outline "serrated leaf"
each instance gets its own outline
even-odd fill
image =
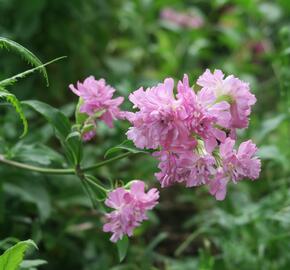
[[[23,111],[22,108],[20,101],[16,98],[16,96],[12,94],[2,87],[0,87],[0,99],[4,99],[13,106],[15,110],[19,116],[22,122],[23,127],[23,131],[20,137],[21,138],[25,136],[27,134],[28,130],[28,123]]]
[[[50,61],[46,63],[31,69],[25,71],[21,73],[15,75],[9,78],[5,79],[1,81],[0,82],[0,86],[4,87],[15,84],[18,80],[19,79],[23,78],[32,73],[52,63],[62,59],[66,57],[67,56],[63,56],[58,58],[57,58]]]
[[[123,151],[121,150],[125,150],[127,151],[135,154],[140,153],[146,153],[148,154],[149,152],[141,150],[137,149],[139,148],[134,147],[133,143],[129,140],[125,140],[125,141],[121,143],[121,144],[111,148],[107,150],[104,156],[106,158],[112,154],[118,152]]]
[[[124,260],[127,254],[129,243],[128,237],[127,236],[123,236],[123,238],[116,243],[118,252],[119,260],[121,263]]]
[[[23,260],[25,253],[29,247],[33,247],[37,249],[37,247],[35,243],[31,240],[25,240],[27,241],[22,241],[17,243],[17,244],[5,251],[3,255],[0,256],[0,269],[7,270],[17,270],[20,264]]]
[[[42,66],[39,70],[43,75],[46,81],[47,86],[49,85],[48,76],[45,68],[39,58],[36,56],[30,51],[18,43],[7,38],[1,37],[0,38],[0,48],[5,48],[8,50],[12,50],[16,52],[28,62],[31,66],[35,67]]]

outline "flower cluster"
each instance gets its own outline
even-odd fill
[[[250,141],[242,143],[236,152],[234,148],[237,128],[246,128],[248,125],[251,108],[256,102],[256,98],[250,91],[249,85],[232,75],[225,77],[220,69],[213,72],[207,70],[198,78],[197,83],[201,88],[197,93],[190,87],[188,78],[185,74],[183,80],[178,82],[176,96],[174,92],[174,81],[171,77],[154,87],[146,89],[141,88],[130,94],[129,99],[138,110],[134,113],[128,112],[125,117],[131,122],[132,126],[127,133],[128,138],[132,140],[137,147],[158,150],[152,154],[160,160],[159,166],[160,172],[155,174],[163,188],[177,182],[183,183],[188,187],[207,185],[211,194],[219,200],[224,200],[226,193],[226,186],[229,181],[236,182],[246,177],[252,179],[258,178],[260,170],[260,160],[254,157],[257,150],[256,146]]]
[[[106,232],[112,232],[113,234],[110,239],[113,242],[115,242],[122,238],[124,234],[125,235],[132,236],[134,228],[140,225],[140,221],[141,222],[147,219],[146,211],[153,208],[158,203],[159,193],[155,188],[150,189],[147,193],[144,191],[145,187],[145,183],[139,180],[134,180],[131,185],[130,190],[126,190],[124,187],[120,187],[110,192],[105,202],[106,205],[115,210],[111,212],[106,214],[106,218],[107,222],[102,229]]]
[[[121,112],[119,106],[123,101],[123,97],[112,99],[115,89],[107,85],[103,79],[97,80],[92,76],[85,79],[83,83],[78,82],[77,87],[69,86],[72,91],[81,98],[76,112],[86,115],[81,122],[83,139],[88,140],[95,136],[95,122],[98,117],[111,127],[114,119],[127,119],[132,125],[127,132],[127,136],[139,148],[154,149],[153,156],[159,160],[159,172],[155,174],[162,187],[166,187],[176,183],[183,183],[186,187],[207,186],[210,194],[218,200],[223,200],[226,195],[228,182],[236,183],[244,178],[255,179],[259,177],[261,166],[260,160],[255,156],[257,149],[256,145],[250,140],[241,143],[237,150],[234,148],[237,135],[235,130],[247,128],[252,106],[256,103],[256,98],[250,91],[249,85],[232,75],[225,77],[222,71],[216,69],[213,73],[207,69],[198,79],[196,83],[201,89],[197,92],[190,86],[188,76],[184,75],[183,80],[178,82],[176,94],[174,79],[169,78],[155,86],[144,90],[142,87],[130,94],[129,99],[133,104],[134,112]],[[131,236],[134,229],[143,221],[147,219],[147,211],[153,209],[158,202],[160,192],[155,188],[151,188],[146,194],[144,181],[134,180],[128,185],[117,188],[109,192],[105,204],[114,210],[106,214],[106,222],[103,227],[103,231],[112,233],[110,240],[115,243],[125,235]]]
[[[77,86],[70,84],[69,87],[74,93],[80,97],[80,106],[79,111],[89,116],[90,117],[86,120],[86,124],[90,124],[93,128],[83,133],[83,139],[88,140],[92,139],[95,135],[95,119],[98,118],[104,122],[110,127],[113,127],[113,120],[122,118],[122,114],[119,108],[124,99],[123,97],[112,98],[115,90],[112,86],[107,85],[104,79],[97,80],[92,76],[90,76],[84,80],[83,83],[77,81]]]

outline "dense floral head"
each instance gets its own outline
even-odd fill
[[[158,158],[160,162],[158,167],[161,171],[155,174],[162,187],[166,187],[171,185],[175,183],[184,183],[188,187],[198,186],[202,185],[207,184],[215,170],[214,168],[215,160],[210,154],[206,154],[200,155],[194,151],[190,150],[179,152],[160,151],[153,153],[153,157],[154,156]]]
[[[110,127],[114,126],[113,125],[113,120],[117,119],[122,117],[119,107],[122,102],[123,102],[124,98],[120,97],[113,99],[114,88],[106,84],[104,79],[97,80],[92,76],[90,76],[82,82],[77,82],[77,86],[70,84],[69,87],[73,92],[81,98],[80,112],[86,114],[90,116],[94,116],[98,117],[103,121]]]
[[[179,100],[175,99],[173,91],[174,87],[174,83],[173,79],[169,78],[164,80],[164,83],[161,83],[154,87],[145,89],[141,88],[130,94],[129,99],[134,105],[134,108],[140,109],[135,113],[131,113],[127,114],[127,118],[133,125],[127,133],[128,138],[132,140],[138,148],[142,148],[155,149],[159,147],[163,147],[166,148],[172,145],[181,145],[187,138],[189,134],[184,122],[186,116],[185,111]]]
[[[230,105],[231,121],[230,128],[246,128],[248,125],[248,118],[251,112],[251,107],[255,104],[256,100],[255,96],[250,92],[249,84],[244,82],[237,78],[232,75],[228,76],[224,78],[224,73],[220,70],[216,70],[212,73],[208,69],[197,79],[197,84],[202,87],[201,91],[201,95],[205,96],[208,104],[213,104],[218,103],[222,101],[227,101]]]
[[[110,239],[112,242],[116,242],[120,239],[125,235],[132,236],[135,227],[139,226],[142,221],[147,219],[146,212],[154,208],[158,202],[159,194],[158,190],[154,188],[150,189],[146,194],[145,189],[145,183],[139,180],[135,180],[131,185],[130,190],[128,190],[122,187],[116,189],[110,192],[105,202],[106,205],[115,210],[105,215],[107,221],[103,228],[104,231],[113,233]]]
[[[217,104],[208,104],[205,96],[195,93],[192,87],[189,86],[189,81],[187,75],[184,75],[183,81],[178,83],[176,98],[174,95],[174,82],[172,78],[168,78],[163,83],[151,88],[146,89],[145,91],[141,88],[132,93],[129,97],[130,100],[138,110],[136,113],[127,113],[127,118],[133,125],[127,133],[128,138],[132,140],[138,148],[144,148],[155,149],[160,147],[166,150],[184,150],[193,149],[197,143],[196,138],[200,137],[205,140],[206,147],[210,151],[214,149],[219,141],[222,142],[226,137],[224,130],[216,127],[229,128],[231,119],[230,108],[230,104],[224,101]]]
[[[155,149],[153,155],[160,161],[158,167],[161,171],[154,174],[164,188],[175,183],[182,183],[188,187],[207,185],[212,195],[221,200],[225,198],[227,184],[231,181],[235,183],[244,178],[257,179],[260,171],[260,160],[254,156],[257,150],[256,146],[250,141],[242,143],[237,152],[234,148],[235,129],[247,127],[252,105],[256,102],[256,98],[250,91],[248,84],[231,75],[225,78],[221,70],[215,70],[213,74],[208,70],[196,81],[202,88],[197,94],[189,84],[188,76],[184,75],[183,80],[178,82],[176,94],[174,96],[174,82],[172,78],[168,78],[161,84],[145,90],[141,88],[130,95],[130,100],[138,110],[134,113],[127,113],[127,118],[133,125],[127,133],[128,138],[132,140],[137,147]]]
[[[180,101],[186,112],[186,117],[185,121],[184,121],[191,136],[192,137],[199,137],[203,139],[206,145],[207,150],[212,151],[216,146],[218,141],[224,141],[226,135],[224,131],[215,127],[218,125],[225,128],[228,127],[230,119],[229,104],[225,102],[221,102],[218,104],[212,104],[209,106],[205,103],[202,95],[195,93],[193,89],[189,85],[188,75],[184,75],[183,82],[179,81],[177,88],[177,97]],[[189,138],[189,140],[194,140],[191,138]]]

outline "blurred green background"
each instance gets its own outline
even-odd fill
[[[47,260],[48,264],[38,269],[79,269],[90,270],[101,269],[128,270],[133,269],[200,270],[223,269],[290,269],[290,168],[289,118],[290,98],[290,1],[242,0],[185,1],[171,0],[72,0],[68,1],[50,0],[0,0],[0,35],[16,41],[31,50],[44,62],[65,54],[68,58],[48,66],[50,85],[47,89],[44,80],[36,73],[9,89],[20,99],[38,99],[59,108],[72,119],[76,98],[68,89],[68,85],[91,75],[104,78],[117,89],[117,94],[128,97],[129,93],[141,86],[150,86],[170,76],[180,80],[185,72],[190,75],[192,84],[206,68],[220,68],[227,74],[233,74],[249,82],[258,100],[251,117],[250,128],[239,133],[241,140],[252,138],[260,148],[259,155],[262,160],[262,171],[260,179],[254,182],[247,181],[230,185],[226,201],[218,202],[202,188],[186,188],[179,186],[161,190],[161,202],[155,211],[150,214],[150,219],[137,229],[134,237],[130,241],[129,253],[124,262],[119,265],[116,247],[108,241],[109,235],[102,232],[102,211],[91,211],[90,202],[84,193],[77,178],[72,176],[49,176],[17,170],[0,164],[0,239],[7,239],[0,243],[1,252],[17,240],[33,239],[40,248],[29,257]],[[65,166],[59,144],[53,137],[53,129],[39,116],[30,111],[26,111],[30,126],[29,134],[23,139],[19,140],[21,124],[13,110],[0,105],[0,153],[8,154],[11,158],[36,165],[60,167]],[[123,180],[144,179],[152,186],[160,187],[153,175],[157,170],[156,161],[149,157],[136,156],[115,163],[96,172],[101,179]],[[114,129],[109,129],[100,123],[97,139],[85,145],[85,157],[84,164],[88,165],[102,159],[105,150],[124,141],[128,123],[119,121]],[[204,25],[195,29],[178,25],[160,18],[160,14],[165,7],[203,18]],[[0,80],[29,68],[17,55],[1,50]],[[131,106],[127,100],[121,107],[125,110]]]

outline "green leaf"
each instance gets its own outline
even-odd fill
[[[80,108],[83,103],[83,99],[81,98],[80,97],[76,108],[75,113],[76,124],[81,125],[83,125],[86,120],[87,120],[88,116],[87,114],[83,113],[80,112]]]
[[[85,178],[88,183],[90,187],[97,199],[97,201],[101,202],[105,200],[107,196],[107,192],[106,191],[103,183],[99,180],[93,176],[91,175],[86,174],[85,177]]]
[[[123,151],[121,150],[125,150],[127,151],[135,154],[140,153],[144,153],[148,154],[149,152],[137,149],[130,140],[125,140],[125,141],[121,143],[121,144],[111,148],[107,150],[104,156],[106,158],[112,154],[118,152]]]
[[[20,136],[21,138],[25,136],[27,134],[28,130],[28,123],[23,111],[22,108],[20,101],[16,98],[16,96],[12,94],[2,87],[0,87],[0,99],[4,99],[12,105],[19,116],[22,122],[23,126],[23,131],[21,136]]]
[[[123,238],[116,243],[118,252],[119,260],[121,263],[124,260],[127,254],[129,243],[128,237],[127,236],[123,236]]]
[[[286,115],[284,114],[280,114],[272,118],[266,120],[262,122],[262,124],[261,129],[257,135],[257,140],[260,141],[264,139],[267,135],[278,128],[281,123],[285,120],[286,120]]]
[[[3,189],[5,193],[20,201],[22,203],[30,203],[34,205],[37,209],[41,221],[46,221],[51,214],[51,201],[50,194],[45,186],[45,182],[40,179],[36,177],[31,176],[29,181],[21,176],[15,175],[11,175],[11,181],[8,181],[3,184]]]
[[[75,164],[77,164],[82,160],[82,156],[83,152],[82,151],[82,137],[80,133],[81,132],[75,131],[71,132],[71,134],[70,132],[65,141],[74,157]]]
[[[39,101],[33,100],[28,101],[24,101],[21,103],[30,107],[42,115],[55,129],[57,133],[57,136],[60,140],[66,152],[66,154],[71,163],[76,164],[81,161],[80,138],[75,132],[71,133],[71,125],[69,119],[59,110],[45,103]]]
[[[0,269],[7,270],[17,270],[20,264],[23,260],[25,253],[29,247],[33,247],[37,249],[37,247],[35,243],[31,240],[25,240],[27,241],[22,241],[17,243],[17,244],[5,251],[3,255],[0,256]]]
[[[166,239],[168,238],[168,233],[164,232],[162,232],[157,235],[157,236],[153,238],[149,245],[147,246],[145,250],[145,254],[148,255],[153,252],[154,248],[160,243]]]
[[[42,65],[25,71],[21,73],[15,75],[7,79],[0,81],[0,86],[2,86],[2,87],[15,84],[18,80],[19,79],[23,78],[32,73],[52,63],[62,59],[65,58],[66,58],[66,56],[62,56],[62,57],[57,58],[50,61]]]
[[[26,163],[29,162],[37,163],[42,165],[46,165],[47,166],[52,164],[53,163],[57,163],[61,165],[63,165],[64,161],[64,158],[57,152],[51,148],[45,145],[41,144],[25,144],[24,145],[22,141],[18,143],[10,150],[10,154],[12,155],[14,159],[22,161]]]
[[[9,39],[8,38],[0,37],[0,50],[1,48],[5,48],[8,50],[12,50],[19,54],[21,54],[19,55],[25,59],[31,66],[36,67],[42,66],[39,70],[43,75],[46,81],[48,87],[49,83],[48,78],[48,76],[45,68],[39,58],[37,57],[30,51],[21,45],[16,42]]]
[[[5,207],[4,192],[3,188],[4,178],[3,180],[1,176],[0,183],[0,224],[3,224],[5,220]],[[1,240],[0,242],[0,249],[1,247]]]
[[[55,108],[43,102],[35,100],[29,100],[27,101],[22,101],[22,104],[26,105],[33,109],[37,112],[41,114],[56,130],[58,134],[58,135],[62,141],[65,141],[71,130],[71,128],[69,120],[62,112]]]
[[[11,245],[15,244],[20,241],[18,238],[12,237],[8,237],[0,241],[0,250],[6,251],[5,250],[11,247]]]
[[[259,148],[257,155],[263,160],[273,160],[283,165],[285,169],[288,167],[288,163],[287,158],[275,145],[264,145]]]
[[[47,264],[47,261],[38,259],[34,260],[26,260],[22,261],[21,265],[20,263],[20,268],[23,269],[32,268],[37,267],[42,265]]]

